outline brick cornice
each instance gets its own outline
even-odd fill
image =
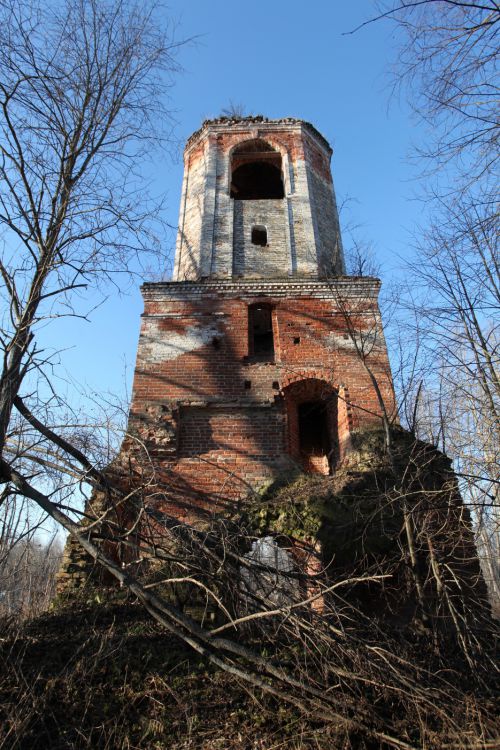
[[[186,154],[201,139],[212,133],[217,134],[231,132],[237,132],[246,133],[253,128],[265,129],[270,132],[274,130],[280,131],[287,130],[303,130],[313,137],[320,147],[331,155],[332,149],[325,137],[309,122],[296,118],[291,117],[275,119],[270,119],[259,115],[244,117],[224,117],[206,120],[202,123],[201,127],[188,138],[185,149]]]
[[[267,280],[263,279],[243,279],[235,280],[213,279],[202,281],[159,282],[145,283],[141,288],[144,299],[150,300],[171,298],[194,299],[198,297],[219,295],[230,297],[315,297],[332,299],[377,298],[381,284],[379,279],[371,277],[335,277],[327,280],[291,279],[287,278]]]

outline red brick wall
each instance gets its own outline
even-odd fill
[[[283,286],[224,284],[161,284],[145,286],[145,311],[142,323],[133,391],[130,429],[139,433],[158,463],[168,485],[176,488],[177,497],[203,495],[208,503],[239,498],[263,483],[290,472],[301,460],[297,430],[297,405],[302,401],[330,399],[328,410],[336,461],[343,460],[352,430],[380,424],[380,406],[367,372],[352,340],[352,331],[364,346],[372,347],[367,362],[375,374],[389,412],[394,409],[394,401],[386,349],[381,330],[376,297],[378,282],[343,281],[345,295],[339,308],[339,292],[326,284]],[[260,301],[273,307],[274,355],[273,361],[257,361],[249,352],[248,307]],[[365,293],[351,294],[355,284]]]

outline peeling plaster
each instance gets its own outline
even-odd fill
[[[205,326],[197,323],[187,327],[183,332],[165,331],[158,321],[150,319],[143,337],[143,352],[141,356],[147,356],[148,360],[159,361],[172,360],[182,355],[199,349],[210,343],[214,337],[219,336],[220,332],[216,323]]]
[[[331,350],[342,349],[353,350],[357,348],[367,354],[373,350],[380,342],[380,333],[376,330],[361,333],[343,334],[334,332],[330,332],[324,339],[326,347]]]
[[[350,335],[348,335],[345,339],[344,334],[331,332],[325,337],[324,342],[328,350],[334,351],[340,349],[355,349],[355,345]]]

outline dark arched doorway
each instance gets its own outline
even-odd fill
[[[339,455],[338,444],[338,392],[327,382],[312,378],[292,383],[283,390],[286,408],[288,428],[288,443],[290,454],[310,473],[330,474],[337,464]]]

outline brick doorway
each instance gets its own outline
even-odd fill
[[[328,410],[325,401],[307,401],[298,405],[298,417],[297,421],[298,429],[298,439],[301,461],[305,468],[312,473],[330,474],[330,465],[329,461],[332,450],[330,433],[328,421]]]
[[[334,470],[339,458],[338,439],[338,393],[329,383],[315,379],[305,379],[288,385],[283,391],[287,415],[289,452],[303,467],[306,472],[328,475]]]

